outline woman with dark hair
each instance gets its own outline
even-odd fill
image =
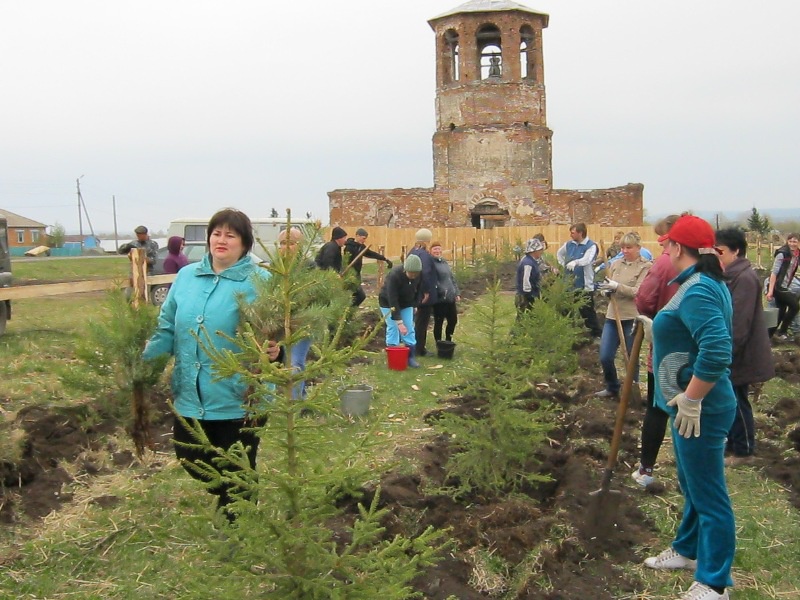
[[[231,522],[236,517],[227,507],[235,498],[236,489],[232,485],[216,483],[207,470],[236,471],[235,465],[219,463],[221,455],[211,448],[199,445],[194,430],[201,429],[212,447],[227,450],[239,443],[254,470],[259,439],[254,430],[248,427],[247,388],[239,376],[216,378],[212,360],[206,352],[204,343],[218,350],[238,351],[238,347],[231,339],[235,334],[240,321],[239,301],[252,302],[256,295],[256,278],[269,278],[269,272],[257,266],[248,255],[254,243],[252,225],[246,214],[234,209],[223,209],[212,217],[207,228],[208,252],[200,262],[190,264],[180,270],[161,309],[156,331],[143,351],[145,360],[166,354],[176,357],[172,377],[173,402],[176,415],[173,428],[176,455],[191,476],[208,484],[208,492],[218,496],[218,510]],[[279,360],[280,348],[271,342],[266,352],[272,361]]]
[[[777,331],[779,340],[785,341],[788,337],[788,330],[800,310],[799,298],[789,288],[797,270],[800,257],[800,235],[791,232],[787,237],[787,243],[776,251],[772,271],[769,278],[768,287],[766,295],[768,301],[774,300],[779,310]]]
[[[736,534],[734,516],[725,480],[724,461],[725,442],[734,418],[736,402],[728,371],[732,347],[732,304],[715,246],[714,231],[707,222],[693,215],[685,215],[677,220],[667,235],[670,258],[678,274],[675,280],[681,285],[675,295],[652,320],[640,316],[647,330],[647,321],[652,327],[655,402],[673,419],[671,432],[679,482],[684,496],[683,516],[671,547],[645,561],[646,566],[655,569],[693,569],[695,581],[680,600],[728,600],[726,588],[732,584],[730,571],[735,551]]]
[[[754,454],[755,440],[753,410],[748,398],[749,385],[767,381],[775,376],[774,363],[767,330],[763,313],[761,283],[746,255],[747,241],[742,230],[730,228],[716,231],[716,245],[726,277],[733,304],[733,351],[730,376],[737,402],[735,418],[727,439],[727,449],[732,455],[725,459],[726,465],[731,466],[745,462]]]

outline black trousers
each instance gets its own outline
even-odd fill
[[[654,405],[654,391],[655,385],[653,372],[648,371],[647,380],[647,406],[643,422],[641,437],[641,466],[651,469],[655,466],[658,454],[664,439],[669,418],[668,414]]]
[[[356,307],[362,304],[366,298],[366,294],[363,289],[361,285],[357,285],[359,286],[353,291],[352,298],[352,306]]]
[[[218,508],[223,509],[234,500],[232,495],[237,491],[232,484],[213,485],[211,477],[192,468],[191,464],[204,463],[211,466],[219,473],[223,471],[234,472],[240,469],[231,464],[220,464],[214,460],[220,458],[217,453],[205,448],[193,448],[182,445],[186,443],[198,443],[176,415],[173,426],[173,434],[175,445],[175,453],[184,468],[193,478],[208,484],[208,492],[218,497]],[[245,428],[244,419],[224,420],[206,420],[186,419],[189,425],[199,424],[213,446],[227,450],[239,441],[246,449],[251,468],[255,468],[257,451],[260,439],[253,430]]]
[[[800,310],[800,300],[797,295],[789,291],[775,288],[774,295],[775,302],[779,310],[778,317],[778,332],[781,334],[786,334],[789,327]]]
[[[741,385],[734,385],[733,388],[737,401],[737,408],[733,424],[727,438],[726,450],[737,456],[749,456],[753,454],[755,450],[755,425],[752,407],[748,399],[749,387],[748,383]]]
[[[445,320],[447,324],[444,331],[446,341],[452,341],[452,336],[458,321],[457,311],[457,307],[455,302],[436,303],[433,307],[433,315],[434,319],[433,336],[436,341],[442,340],[442,331]]]
[[[597,316],[594,299],[594,293],[587,290],[576,290],[579,299],[584,299],[579,310],[579,313],[583,319],[586,327],[588,328],[592,336],[598,338],[602,335],[602,330],[599,326]]]
[[[418,356],[422,356],[426,354],[426,344],[428,329],[434,307],[431,305],[418,306],[415,319],[416,352]]]

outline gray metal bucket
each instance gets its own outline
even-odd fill
[[[361,384],[349,386],[340,393],[340,404],[341,412],[347,416],[363,416],[367,414],[371,403],[373,388],[368,385]]]
[[[766,327],[768,329],[776,328],[778,324],[778,316],[779,308],[768,307],[763,310]]]

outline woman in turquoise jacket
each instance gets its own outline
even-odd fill
[[[250,464],[254,468],[259,439],[252,429],[245,427],[248,414],[245,406],[246,386],[239,376],[216,379],[212,361],[198,339],[218,350],[229,349],[235,352],[238,346],[224,336],[235,336],[240,320],[238,301],[253,301],[256,294],[255,277],[270,277],[267,271],[258,267],[248,255],[254,243],[252,225],[246,214],[234,209],[223,209],[212,216],[207,229],[208,252],[200,262],[191,264],[180,270],[161,309],[157,329],[145,348],[144,356],[147,360],[167,353],[176,357],[171,384],[176,415],[173,429],[176,455],[191,476],[209,484],[209,491],[218,496],[218,507],[231,522],[235,516],[225,508],[233,501],[231,485],[220,484],[202,470],[210,466],[219,471],[226,467],[212,461],[219,456],[210,449],[198,448],[196,438],[186,426],[201,427],[213,447],[228,449],[238,442],[246,449]],[[271,360],[278,360],[280,351],[276,344],[268,351]]]
[[[732,304],[717,253],[713,229],[707,222],[695,216],[686,215],[679,218],[667,234],[670,257],[678,275],[675,280],[681,286],[652,322],[653,366],[656,385],[654,402],[672,418],[671,432],[679,481],[685,500],[683,516],[672,546],[657,556],[645,559],[645,566],[656,569],[693,569],[695,581],[680,600],[728,600],[727,587],[733,585],[730,572],[735,550],[735,522],[724,474],[724,452],[727,436],[734,419],[736,400],[729,376],[732,348]]]

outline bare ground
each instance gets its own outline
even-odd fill
[[[611,486],[622,490],[612,534],[603,542],[584,538],[582,527],[590,492],[598,489],[613,428],[616,402],[593,399],[592,393],[600,388],[595,347],[587,345],[579,350],[580,370],[588,374],[567,386],[550,388],[531,404],[545,397],[562,406],[565,416],[552,436],[551,446],[542,449],[537,469],[554,477],[552,483],[527,491],[526,498],[471,498],[467,504],[427,493],[428,485],[444,482],[444,466],[450,449],[444,436],[423,441],[419,447],[402,450],[418,459],[419,472],[411,474],[388,472],[381,480],[381,503],[391,509],[387,534],[412,533],[428,525],[447,529],[456,546],[445,560],[416,580],[416,588],[427,598],[443,600],[451,596],[464,600],[491,597],[488,583],[475,576],[474,548],[487,548],[512,565],[522,560],[533,547],[542,547],[537,568],[549,587],[530,582],[517,594],[519,598],[553,599],[590,597],[602,599],[639,588],[639,582],[627,579],[617,565],[641,561],[636,548],[652,544],[656,531],[637,507],[637,495],[645,493],[630,484],[627,469],[618,469]],[[15,421],[27,434],[24,460],[18,465],[0,464],[0,523],[9,524],[21,519],[39,519],[72,499],[63,491],[76,473],[87,478],[114,469],[139,470],[143,468],[128,451],[120,451],[108,437],[118,425],[113,419],[87,418],[87,408],[55,409],[33,406],[19,412]],[[800,405],[795,398],[783,398],[757,424],[760,442],[756,465],[790,492],[792,504],[800,509]],[[619,458],[632,463],[636,458],[642,407],[632,405],[627,417]],[[795,343],[778,347],[776,357],[779,376],[791,382],[800,382],[800,350]],[[156,440],[165,440],[171,419],[164,398],[156,398],[153,416]],[[480,400],[456,397],[447,400],[441,410],[474,411]],[[100,465],[86,458],[88,448],[107,452],[113,460]],[[463,291],[466,299],[477,295],[485,288],[481,282]],[[65,463],[73,464],[72,476],[61,466]],[[595,558],[587,564],[587,553]]]

